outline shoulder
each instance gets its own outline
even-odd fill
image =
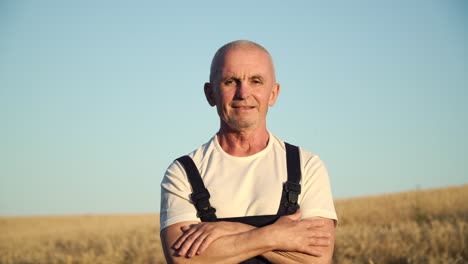
[[[179,167],[180,165],[178,161],[176,160],[184,156],[189,156],[194,162],[197,166],[208,156],[215,150],[214,142],[215,138],[215,136],[213,136],[209,141],[203,144],[194,150],[188,153],[177,158],[170,164],[168,169],[170,169],[174,167]]]
[[[316,154],[304,149],[300,148],[301,158],[302,167],[305,169],[311,169],[315,170],[321,168],[325,168],[324,162],[322,160],[319,155]]]
[[[324,166],[324,164],[320,157],[316,154],[304,148],[300,145],[299,145],[294,142],[284,141],[272,134],[271,135],[270,139],[271,138],[273,145],[273,147],[277,149],[281,149],[282,151],[286,151],[286,146],[285,148],[286,143],[298,147],[300,156],[301,166],[304,170],[304,168],[317,167]]]
[[[162,180],[162,185],[173,184],[179,184],[187,182],[187,177],[186,172],[182,164],[177,160],[184,156],[189,156],[193,161],[199,170],[200,165],[203,161],[208,154],[209,156],[209,152],[212,152],[214,148],[213,143],[213,137],[207,142],[185,155],[183,155],[173,160],[173,161],[168,167],[166,171]]]

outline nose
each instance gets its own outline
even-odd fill
[[[239,81],[236,88],[236,99],[245,99],[249,97],[251,92],[251,88],[249,84],[247,82]]]

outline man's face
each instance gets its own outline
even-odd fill
[[[266,129],[266,118],[268,107],[274,104],[279,92],[279,85],[275,81],[273,65],[269,55],[262,50],[253,48],[231,49],[225,54],[223,66],[221,65],[213,83],[205,91],[208,100],[212,106],[216,105],[221,121],[221,127],[226,126],[231,129],[239,131],[254,129],[264,126]]]

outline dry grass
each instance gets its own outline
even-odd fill
[[[86,216],[52,217],[10,218],[0,218],[0,263],[19,263],[24,264],[31,263],[165,263],[159,238],[159,215],[139,215],[117,216]]]
[[[468,263],[468,185],[457,187],[351,199],[337,201],[336,205],[340,220],[336,235],[334,263]],[[0,263],[164,263],[159,237],[159,220],[157,215],[141,215],[113,216],[102,216],[39,217],[17,218],[0,218]]]
[[[419,191],[337,201],[336,206],[340,221],[336,235],[336,245],[334,258],[336,263],[468,263],[468,185],[434,190]]]

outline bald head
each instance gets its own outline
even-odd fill
[[[215,83],[216,79],[223,67],[226,54],[234,50],[243,50],[247,51],[252,50],[259,50],[265,52],[268,56],[270,60],[272,68],[274,73],[273,61],[270,54],[264,47],[257,43],[247,40],[237,40],[226,44],[219,48],[213,57],[210,69],[210,83]]]

